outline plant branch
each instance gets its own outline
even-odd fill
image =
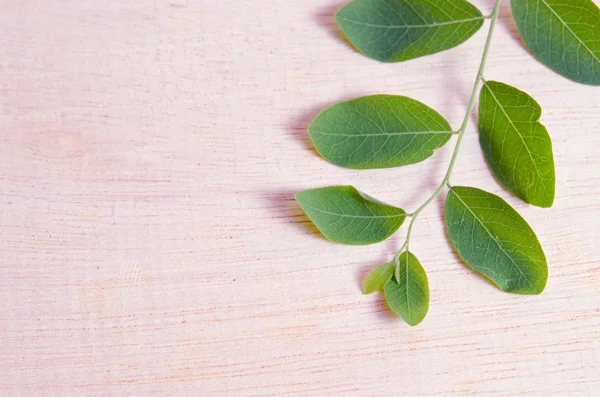
[[[432,201],[436,199],[445,187],[450,187],[450,180],[458,155],[463,138],[476,100],[480,82],[484,82],[483,72],[484,72],[487,59],[495,26],[498,18],[500,6],[502,0],[496,0],[494,6],[493,11],[490,17],[491,21],[482,57],[464,119],[458,132],[458,138],[446,173],[444,178],[434,192],[418,209],[413,212],[406,236],[405,243],[395,256],[394,260],[396,265],[396,273],[398,272],[399,266],[399,257],[404,249],[409,250],[409,243],[412,229],[418,216]]]

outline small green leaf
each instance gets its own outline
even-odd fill
[[[429,306],[429,287],[426,273],[417,258],[411,252],[404,252],[399,256],[398,280],[391,279],[384,285],[384,292],[386,301],[391,310],[412,326],[419,324],[427,314]]]
[[[541,115],[541,109],[538,103],[526,93],[503,83],[487,81],[481,89],[479,112],[479,121],[480,143],[489,165],[497,179],[513,194],[531,204],[542,207],[549,207],[553,204],[555,192],[555,175],[551,139],[545,127],[538,121]]]
[[[296,194],[295,197],[307,215],[325,237],[335,242],[353,245],[364,245],[376,243],[385,240],[395,232],[404,222],[406,215],[404,210],[380,202],[360,192],[352,186],[334,186],[302,191]]]
[[[507,203],[499,197],[479,189],[468,187],[452,187],[445,202],[445,220],[450,241],[464,262],[473,269],[491,280],[503,291],[521,294],[540,294],[545,287],[548,273],[546,259],[541,246],[534,232],[524,219]]]
[[[355,169],[387,168],[413,164],[424,160],[432,155],[434,150],[444,145],[452,137],[452,130],[448,122],[437,112],[419,101],[402,96],[374,95],[359,98],[339,103],[329,107],[320,113],[309,128],[311,138],[318,152],[328,161],[339,166]]]
[[[484,18],[479,10],[465,0],[354,0],[339,10],[335,17],[338,24],[351,43],[364,55],[385,62],[399,62],[439,52],[455,47],[468,39],[482,26]]]
[[[511,0],[512,12],[522,39],[534,55],[544,64],[559,74],[577,82],[593,85],[600,85],[600,9],[590,0]]]
[[[383,290],[385,284],[392,278],[394,271],[395,266],[393,262],[383,265],[379,266],[372,270],[367,276],[364,282],[364,294],[370,294],[379,291]]]

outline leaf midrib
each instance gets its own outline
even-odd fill
[[[579,37],[568,25],[545,0],[540,0],[551,12],[563,25],[573,36],[590,54],[600,65],[600,58],[598,58],[595,54]]]
[[[473,21],[482,20],[485,18],[482,16],[480,17],[475,17],[466,19],[456,20],[444,22],[429,24],[415,25],[387,25],[373,24],[354,20],[345,18],[338,18],[338,20],[352,23],[363,26],[376,28],[397,29],[427,28],[443,26],[466,23]]]
[[[354,215],[350,215],[332,212],[320,209],[320,208],[312,206],[309,204],[304,203],[303,205],[312,209],[326,214],[333,215],[341,217],[355,218],[366,219],[387,219],[392,218],[405,217],[405,213],[397,215],[379,216],[374,216]]]
[[[406,291],[406,298],[407,306],[408,320],[409,324],[412,323],[412,319],[410,307],[410,303],[409,282],[409,261],[410,257],[407,251],[406,258],[406,265],[405,269],[406,273],[405,281],[406,283],[405,287]]]
[[[329,132],[311,130],[310,132],[319,134],[324,135],[338,136],[361,137],[390,136],[415,135],[421,135],[438,134],[451,135],[454,133],[451,131],[415,131],[413,132],[409,131],[397,132],[385,133],[363,134],[339,133],[327,133]]]
[[[523,145],[526,149],[535,170],[537,174],[541,181],[544,181],[544,179],[541,175],[539,170],[530,150],[523,137],[519,130],[513,122],[511,118],[505,110],[501,103],[490,88],[486,84],[485,86],[503,113],[506,117],[509,123],[522,141]],[[545,183],[542,183],[544,191],[548,194],[547,188]],[[541,124],[537,120],[532,123]]]
[[[452,192],[464,206],[473,216],[477,221],[484,229],[504,254],[527,282],[531,288],[536,289],[533,285],[521,270],[511,257],[504,249],[502,246],[485,225],[469,207],[462,199],[454,189],[452,189]]]

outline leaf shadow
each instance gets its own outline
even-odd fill
[[[354,51],[358,53],[359,52],[347,38],[336,23],[334,16],[337,11],[349,1],[345,0],[336,0],[331,4],[322,7],[318,9],[314,16],[314,20],[320,28],[324,28],[328,32],[330,36],[350,47]]]
[[[308,133],[308,128],[312,122],[316,117],[325,107],[319,107],[317,108],[313,108],[306,110],[299,114],[299,116],[292,119],[289,124],[287,129],[292,138],[299,143],[306,149],[311,151],[318,156],[318,153],[312,142]]]
[[[327,240],[304,212],[299,204],[293,196],[300,190],[284,189],[276,191],[268,191],[259,193],[259,197],[266,205],[265,209],[267,209],[273,218],[280,218],[286,220],[290,226],[295,228],[298,231],[305,234],[307,233],[322,240]]]
[[[442,171],[447,167],[447,164],[451,156],[453,148],[453,141],[449,141],[443,148],[438,150],[434,155],[436,158],[434,162],[432,158],[425,160],[429,162],[430,167],[421,173],[421,182],[417,185],[413,185],[414,194],[404,199],[402,206],[407,212],[411,212],[415,210],[428,199],[433,192],[437,189],[444,176]],[[407,219],[406,224],[411,220]]]
[[[509,2],[503,2],[500,6],[499,14],[498,19],[500,23],[504,28],[507,32],[512,40],[520,46],[524,50],[531,54],[531,53],[522,40],[516,24],[512,15],[511,7]],[[490,10],[493,9],[495,1],[493,0],[489,0]]]
[[[380,308],[375,313],[379,320],[384,321],[391,323],[397,323],[401,321],[401,320],[389,307],[385,299],[384,293],[382,291],[377,294],[377,299],[374,306]]]
[[[476,104],[471,111],[471,121],[472,121],[475,128],[475,131],[477,135],[476,138],[479,139],[479,94],[478,96],[477,102]]]
[[[445,103],[452,104],[454,99],[457,98],[464,107],[466,109],[468,105],[471,94],[472,87],[473,82],[469,80],[468,87],[459,83],[460,79],[456,77],[462,73],[462,71],[456,67],[461,63],[455,61],[455,58],[451,52],[448,52],[446,63],[447,67],[443,69],[443,74],[444,80],[447,84]],[[478,110],[477,106],[473,106],[470,117],[476,126],[477,125],[478,119]],[[455,129],[459,129],[457,125]]]

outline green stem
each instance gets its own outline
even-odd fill
[[[483,73],[485,68],[486,62],[490,47],[494,29],[498,18],[500,6],[502,0],[496,0],[491,17],[490,25],[480,64],[475,81],[464,119],[458,132],[458,138],[446,173],[444,178],[438,187],[430,197],[415,211],[411,214],[412,216],[407,233],[405,243],[395,256],[396,267],[398,268],[399,257],[404,250],[408,251],[410,238],[413,227],[418,216],[432,201],[436,199],[445,187],[450,187],[450,178],[455,165],[463,138],[476,100],[480,82],[484,81]]]

